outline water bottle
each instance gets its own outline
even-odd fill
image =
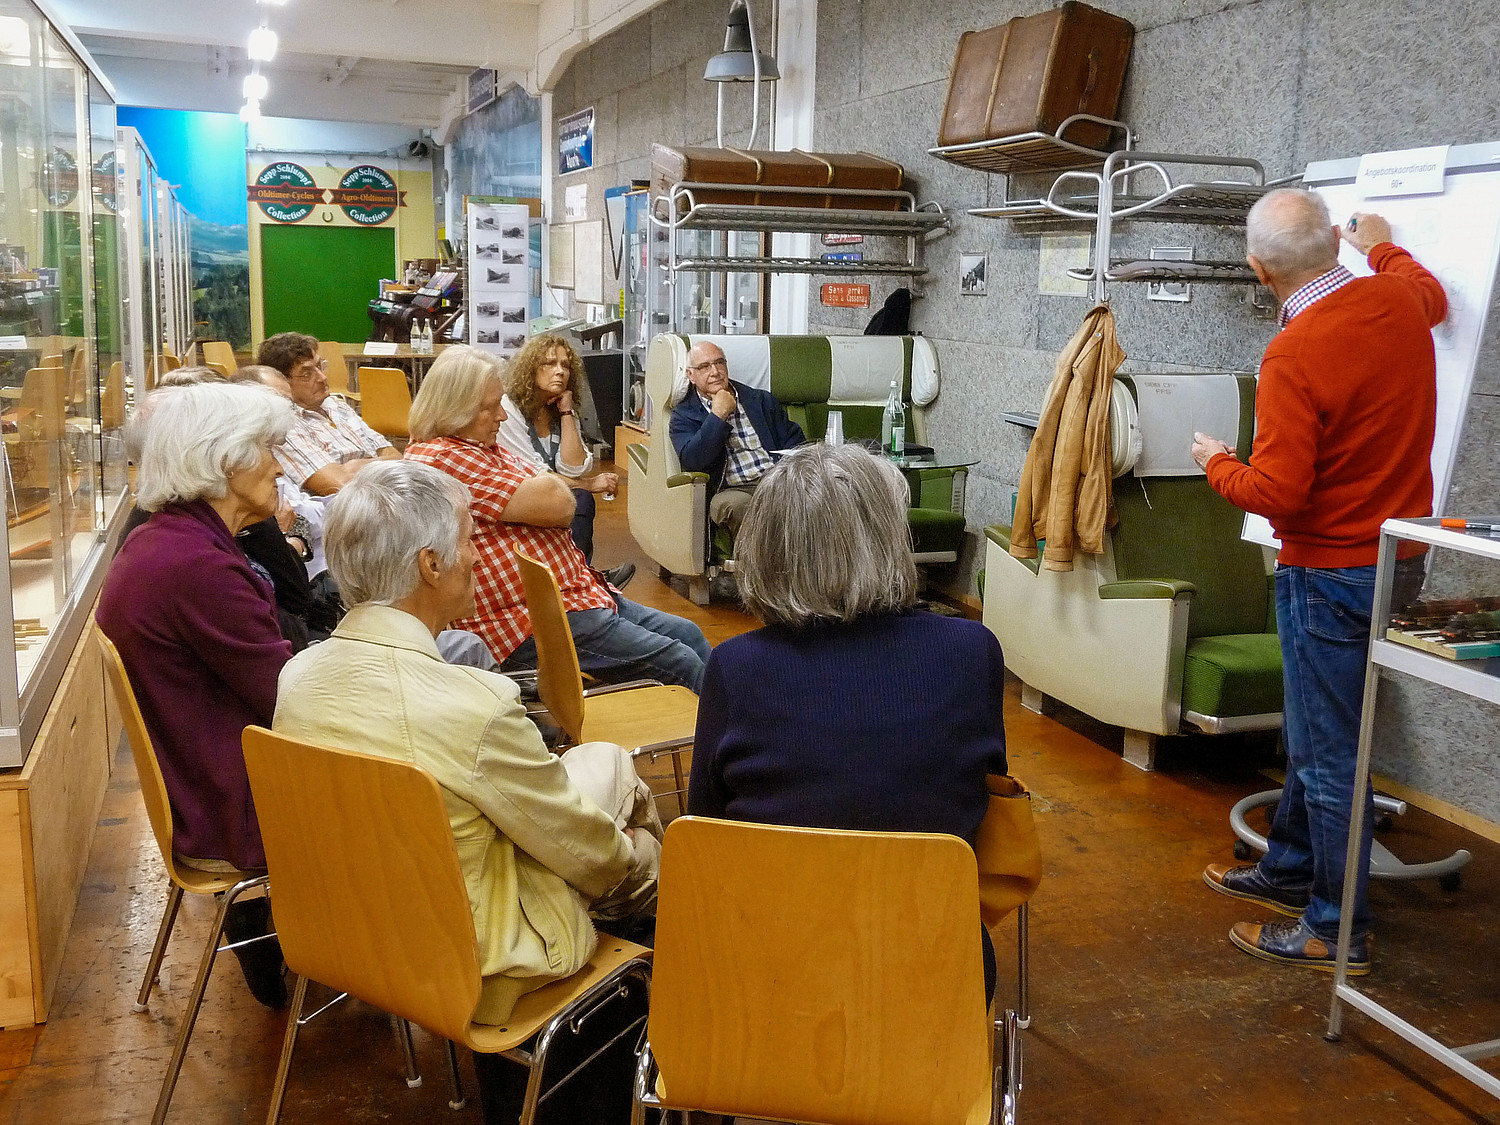
[[[883,454],[892,460],[899,461],[904,457],[905,435],[905,410],[901,395],[900,380],[892,380],[889,396],[885,405],[882,417],[882,437],[881,446]]]

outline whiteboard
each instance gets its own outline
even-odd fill
[[[1476,366],[1500,248],[1500,144],[1454,146],[1449,152],[1443,194],[1362,198],[1354,184],[1359,159],[1311,163],[1304,173],[1303,183],[1323,196],[1334,222],[1342,226],[1355,211],[1374,212],[1390,221],[1393,240],[1442,281],[1448,300],[1448,317],[1433,330],[1436,362],[1437,408],[1432,459],[1435,514],[1443,513],[1462,424]],[[1264,517],[1247,514],[1243,538],[1270,546],[1278,546]],[[1340,262],[1358,277],[1373,273],[1365,258],[1346,243],[1341,246]]]

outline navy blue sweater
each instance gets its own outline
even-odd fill
[[[986,773],[1007,773],[1002,711],[1004,662],[997,640],[981,623],[917,612],[807,630],[771,626],[725,641],[714,649],[706,669],[700,703],[688,802],[689,813],[759,823],[856,830],[945,832],[973,843],[987,807]]]

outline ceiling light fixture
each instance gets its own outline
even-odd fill
[[[268,79],[257,71],[251,73],[245,77],[242,88],[243,96],[249,101],[259,101],[264,99],[268,92]]]
[[[239,112],[239,118],[244,122],[251,122],[261,119],[261,114],[259,101],[255,99],[248,99]]]
[[[268,62],[274,59],[278,44],[277,34],[266,25],[262,25],[251,31],[248,41],[248,54],[250,59]]]
[[[749,81],[754,83],[752,126],[749,145],[753,148],[759,124],[761,81],[777,81],[780,76],[774,56],[760,52],[747,0],[731,0],[723,50],[710,58],[705,70],[704,79],[718,84],[717,138],[719,147],[724,147],[723,128],[725,83]]]

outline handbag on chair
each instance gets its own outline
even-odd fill
[[[992,929],[1030,899],[1039,885],[1042,874],[1040,847],[1033,815],[1032,795],[1022,782],[1010,775],[991,775],[986,778],[989,795],[987,812],[981,824],[974,848],[979,870],[979,886],[982,922]]]

